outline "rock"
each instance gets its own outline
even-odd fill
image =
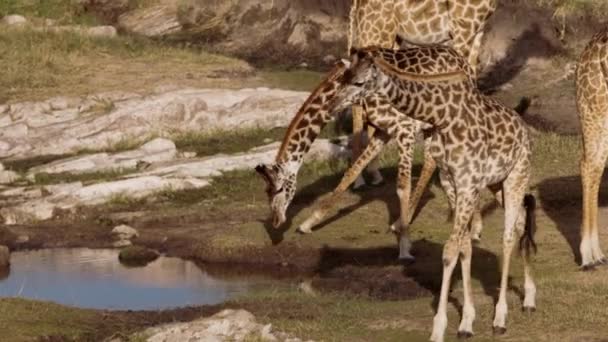
[[[127,177],[161,176],[179,178],[204,178],[220,176],[224,172],[240,169],[246,169],[255,167],[258,163],[270,163],[275,157],[280,145],[279,141],[271,144],[251,149],[246,153],[237,154],[228,156],[220,155],[208,157],[193,161],[185,161],[167,166],[159,166],[148,171],[132,175],[127,175]],[[332,143],[326,139],[316,139],[304,160],[323,160],[339,158],[345,158],[350,156],[350,151],[344,146],[337,145]]]
[[[16,239],[15,243],[19,244],[23,244],[29,242],[30,239],[28,235],[19,235]]]
[[[11,26],[22,26],[27,24],[28,20],[24,17],[20,15],[7,15],[2,18],[2,23]]]
[[[330,54],[328,55],[327,55],[323,58],[323,62],[328,65],[333,65],[337,60],[337,59],[334,55]]]
[[[116,241],[112,244],[114,248],[120,248],[127,247],[132,245],[132,242],[129,240],[119,240],[117,241]]]
[[[130,266],[144,266],[151,262],[155,260],[159,257],[159,253],[153,250],[140,246],[129,246],[121,250],[119,254],[119,261],[123,264]]]
[[[114,227],[111,232],[113,235],[117,235],[122,241],[122,239],[126,239],[128,240],[134,237],[138,237],[140,235],[139,234],[136,229],[133,228],[127,225],[121,225]]]
[[[3,245],[0,245],[0,268],[5,268],[9,266],[10,266],[10,252],[9,248]]]
[[[297,23],[294,28],[292,32],[287,41],[287,43],[299,49],[303,49],[308,47],[309,43],[310,37],[313,33],[313,27],[308,23]]]
[[[63,172],[76,173],[92,172],[116,170],[137,168],[139,163],[143,162],[150,164],[160,162],[169,161],[173,159],[177,156],[177,150],[175,144],[170,140],[162,138],[157,138],[143,145],[138,149],[130,151],[112,154],[104,153],[99,153],[59,160],[30,169],[28,173],[27,178],[33,179],[35,174],[42,173],[54,174]]]
[[[0,184],[10,184],[16,181],[22,177],[17,173],[13,171],[7,170],[3,170],[5,171],[0,171]]]
[[[9,115],[0,116],[0,158],[10,157],[16,159],[21,159],[43,155],[75,153],[83,149],[100,149],[112,147],[116,143],[137,137],[145,137],[153,134],[166,135],[190,131],[207,132],[258,127],[270,128],[287,126],[294,114],[307,97],[309,93],[269,89],[230,90],[226,89],[182,89],[143,97],[137,94],[117,92],[100,94],[82,99],[77,103],[69,102],[66,109],[59,100],[10,104]],[[94,111],[101,103],[113,103],[107,111]]]
[[[146,341],[151,342],[180,341],[241,341],[250,339],[252,340],[275,341],[279,340],[278,335],[280,335],[282,340],[287,340],[291,338],[286,334],[277,332],[273,334],[271,324],[264,325],[257,323],[254,316],[247,311],[241,309],[237,310],[227,309],[207,318],[203,318],[187,323],[173,323],[151,328],[144,331],[143,336],[148,336]]]
[[[120,28],[130,33],[134,33],[150,37],[162,36],[179,32],[183,28],[178,19],[176,6],[162,5],[153,6],[140,8],[122,15],[118,19],[118,24]]]
[[[186,152],[181,152],[180,155],[182,158],[189,159],[194,158],[198,155],[197,154],[196,152],[188,152],[184,151]]]
[[[80,206],[89,206],[103,204],[118,196],[127,196],[132,199],[139,199],[167,189],[177,190],[201,188],[210,185],[209,181],[190,177],[177,178],[153,176],[144,176],[110,182],[100,183],[82,187],[74,186],[71,190],[65,186],[64,190],[50,196],[25,202],[17,205],[0,208],[0,213],[6,225],[36,222],[52,218],[56,209],[70,210]]]
[[[117,36],[117,31],[115,27],[108,25],[104,25],[106,26],[97,26],[88,28],[83,32],[87,35],[94,37],[104,37],[109,38]]]

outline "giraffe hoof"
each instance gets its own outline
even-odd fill
[[[309,228],[301,226],[299,226],[296,230],[297,233],[303,234],[305,235],[313,233],[311,232],[313,231]]]
[[[525,306],[522,308],[522,310],[525,314],[526,313],[530,314],[535,312],[536,310],[536,308],[535,307]]]
[[[407,265],[413,264],[415,261],[415,257],[414,257],[410,255],[406,255],[404,256],[400,255],[398,259],[402,264]]]
[[[595,264],[593,263],[591,264],[583,265],[581,266],[581,270],[584,272],[595,271],[596,269]]]
[[[386,183],[383,179],[381,180],[376,182],[372,182],[371,184],[368,184],[373,187],[381,187],[385,185]]]
[[[351,191],[354,192],[364,192],[369,190],[369,189],[368,185],[364,184],[363,184],[356,187],[355,186],[351,187]]]
[[[504,327],[498,327],[494,326],[493,329],[493,334],[496,335],[503,335],[505,334],[507,329]]]
[[[608,258],[604,257],[600,259],[595,262],[595,265],[600,266],[600,265],[604,265],[608,264]]]
[[[468,339],[473,337],[473,333],[468,331],[458,331],[457,336],[458,339]]]

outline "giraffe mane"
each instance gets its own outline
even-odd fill
[[[302,105],[290,123],[284,137],[275,159],[275,162],[285,161],[287,147],[289,142],[293,136],[296,128],[304,116],[310,104],[322,91],[326,84],[332,82],[343,75],[343,74],[346,69],[346,64],[342,61],[338,61],[328,75],[313,91]]]
[[[367,56],[371,58],[372,62],[378,66],[384,71],[391,75],[395,76],[401,79],[409,81],[428,82],[462,81],[468,79],[469,77],[466,72],[462,70],[458,70],[450,72],[431,74],[422,74],[405,71],[390,63],[383,58],[378,56],[378,53],[384,48],[377,46],[371,46],[361,49],[351,48],[350,54],[355,57],[356,62],[363,57],[361,56]]]
[[[404,80],[411,81],[431,82],[462,81],[468,79],[468,75],[464,71],[460,70],[450,72],[431,74],[421,74],[405,71],[388,62],[384,59],[379,57],[373,57],[373,63],[389,74]]]

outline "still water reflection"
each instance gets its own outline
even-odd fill
[[[224,281],[211,277],[192,262],[176,258],[161,257],[144,267],[130,268],[119,263],[117,250],[64,249],[46,249],[46,250],[15,252],[11,254],[11,266],[9,276],[0,281],[0,297],[21,297],[51,301],[66,305],[86,308],[132,310],[161,309],[191,305],[214,304],[220,303],[237,294],[244,294],[250,286],[246,281]]]

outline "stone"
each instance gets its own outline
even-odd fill
[[[292,32],[287,41],[287,43],[291,45],[296,48],[303,49],[307,48],[309,44],[310,36],[312,33],[313,29],[311,25],[307,23],[302,22],[295,25]]]
[[[7,15],[2,18],[2,23],[11,26],[22,26],[27,24],[28,20],[24,17],[20,15],[12,14],[14,15]]]
[[[129,246],[122,249],[119,254],[119,261],[123,264],[127,266],[137,267],[138,266],[144,266],[151,262],[155,260],[160,256],[158,252],[142,246]]]
[[[18,244],[23,244],[29,242],[30,239],[28,235],[19,235],[16,239],[15,243],[16,242]]]
[[[3,170],[5,171],[0,171],[0,184],[10,184],[16,181],[21,178],[19,174],[13,171],[7,170]]]
[[[121,225],[114,227],[111,232],[113,235],[117,235],[120,239],[130,239],[134,237],[138,237],[140,235],[139,234],[136,229],[133,228],[127,225]]]
[[[117,241],[116,241],[112,244],[114,248],[120,248],[127,247],[132,245],[132,242],[129,240],[119,240]]]
[[[286,127],[309,93],[270,89],[261,90],[255,89],[241,90],[219,89],[193,89],[189,88],[144,96],[135,93],[113,92],[99,94],[81,99],[77,102],[59,100],[10,104],[9,115],[0,115],[0,158],[23,159],[42,155],[75,153],[83,149],[97,150],[111,147],[116,143],[137,137],[144,137],[156,134],[163,136],[184,132],[195,131],[203,133],[221,130],[242,129],[260,127],[267,128]],[[112,109],[105,112],[94,112],[100,103],[113,103]]]
[[[10,266],[10,251],[8,247],[3,245],[0,245],[0,269],[2,268],[6,268]]]
[[[177,12],[177,7],[173,6],[160,4],[155,6],[146,6],[124,14],[118,18],[118,23],[119,27],[127,32],[152,37],[163,36],[179,32],[183,28],[178,19]]]
[[[194,158],[198,155],[197,154],[196,152],[192,152],[184,151],[185,152],[181,152],[180,155],[182,158],[189,159]]]
[[[102,37],[109,38],[117,36],[117,31],[115,27],[108,25],[104,25],[106,26],[97,26],[88,28],[83,32],[87,35],[94,37]]]
[[[226,309],[212,316],[185,323],[175,323],[162,325],[150,328],[145,330],[142,335],[147,337],[146,341],[151,342],[182,341],[241,341],[249,339],[253,337],[254,340],[260,339],[264,341],[276,341],[280,339],[276,337],[281,335],[281,340],[293,339],[286,334],[279,332],[272,332],[272,327],[270,324],[264,325],[257,323],[253,314],[245,310],[239,309]]]
[[[323,58],[323,62],[328,65],[333,65],[337,60],[337,59],[334,55],[330,54],[328,55],[327,55]]]
[[[112,154],[104,153],[99,153],[63,159],[39,166],[30,169],[26,178],[32,179],[35,174],[42,173],[54,174],[67,172],[72,173],[94,172],[137,168],[139,163],[144,162],[149,164],[173,160],[177,155],[177,150],[175,144],[170,140],[162,138],[157,138],[146,143],[139,148],[135,150]]]

